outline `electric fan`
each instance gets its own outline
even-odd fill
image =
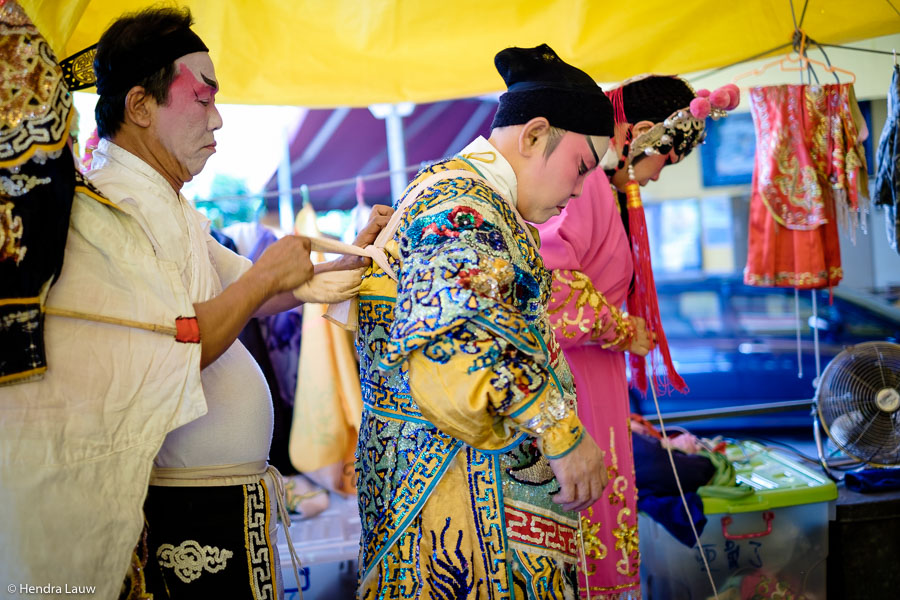
[[[821,464],[830,478],[837,480],[830,470],[824,455],[819,426],[820,422],[827,435],[840,450],[857,462],[879,467],[900,466],[900,345],[881,341],[863,343],[846,348],[831,360],[818,380],[813,412],[814,435]]]

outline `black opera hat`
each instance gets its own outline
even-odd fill
[[[565,62],[546,43],[534,48],[523,48],[513,47],[502,50],[495,57],[495,66],[507,85],[508,91],[500,97],[499,107],[492,123],[492,128],[523,124],[536,117],[545,117],[551,126],[585,135],[612,136],[614,131],[614,117],[612,104],[601,89],[587,73]]]

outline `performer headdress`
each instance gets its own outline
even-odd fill
[[[712,92],[703,88],[695,93],[688,82],[678,77],[662,77],[656,76],[654,81],[657,94],[664,99],[666,91],[658,88],[682,86],[684,90],[681,94],[682,98],[686,92],[694,96],[688,103],[674,107],[669,115],[633,140],[631,144],[631,153],[666,154],[674,149],[679,156],[684,157],[705,139],[705,128],[706,118],[710,117],[715,120],[723,117],[739,104],[739,89],[732,84],[728,84]],[[626,107],[631,104],[624,97],[634,94],[655,93],[651,90],[642,90],[637,78],[623,83],[623,100]],[[652,76],[644,76],[639,80],[645,80]],[[672,82],[667,86],[667,80]]]

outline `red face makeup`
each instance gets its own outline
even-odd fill
[[[169,90],[169,102],[159,108],[156,134],[163,146],[187,173],[187,181],[201,171],[209,157],[215,152],[214,132],[222,126],[222,120],[215,106],[215,96],[218,88],[213,65],[208,53],[198,52],[179,58],[175,63],[177,74]]]
[[[532,161],[527,173],[523,173],[520,178],[517,208],[525,220],[535,223],[542,223],[561,212],[570,200],[580,195],[585,178],[598,165],[598,156],[603,156],[608,148],[609,138],[593,136],[590,140],[584,135],[567,131],[555,149],[546,160],[541,155]]]

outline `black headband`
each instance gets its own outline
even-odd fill
[[[185,55],[197,52],[208,52],[208,48],[199,37],[188,27],[177,29],[166,34],[144,40],[132,46],[129,50],[110,57],[106,66],[98,64],[96,58],[96,44],[60,62],[70,91],[96,85],[97,93],[102,96],[109,96],[128,91],[133,86]],[[93,59],[93,69],[89,70],[85,68],[89,59]]]
[[[589,147],[594,157],[596,166],[600,166],[600,159],[593,143],[592,137],[587,134],[586,139]]]
[[[541,89],[553,89],[561,91],[579,91],[583,92],[585,88],[584,84],[578,83],[574,83],[563,81],[551,83],[550,84],[540,81],[520,81],[509,86],[507,91],[511,93],[522,92]]]

